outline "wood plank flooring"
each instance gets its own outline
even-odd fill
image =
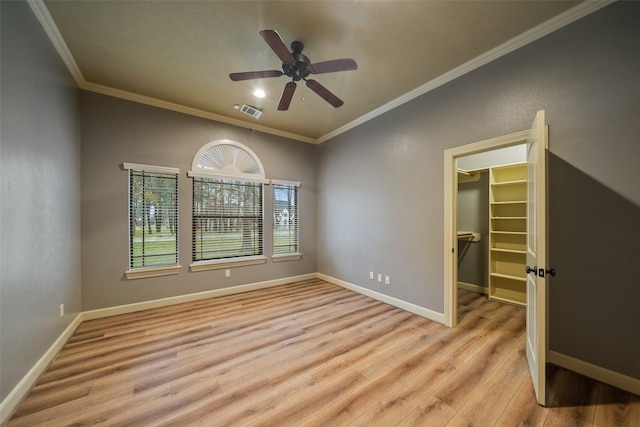
[[[99,424],[113,426],[396,426],[640,426],[640,398],[565,370],[551,367],[550,408],[536,405],[524,351],[525,317],[523,309],[490,301],[476,293],[460,291],[459,327],[450,328],[317,279],[273,288],[83,322],[6,425],[11,426],[82,426]]]

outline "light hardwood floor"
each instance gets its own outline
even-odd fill
[[[524,352],[525,317],[523,309],[490,301],[472,292],[460,291],[460,325],[450,329],[439,324],[323,281],[312,280],[273,288],[83,322],[9,421],[8,426],[78,426],[99,424],[113,426],[221,426],[228,425],[251,426],[495,426],[640,426],[640,398],[562,369],[551,367],[549,409],[536,405]]]

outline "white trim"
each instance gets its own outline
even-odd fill
[[[62,36],[58,29],[43,0],[27,0],[32,11],[41,25],[75,81],[77,85],[81,88],[87,83],[81,71]]]
[[[457,296],[454,285],[457,281],[457,264],[458,244],[456,232],[457,186],[457,174],[456,159],[460,157],[520,144],[526,141],[530,130],[526,130],[448,149],[444,151],[444,276],[444,325],[451,327],[456,326]]]
[[[317,277],[328,282],[335,284],[350,290],[391,305],[436,322],[440,323],[444,323],[444,315],[426,308],[383,294],[363,287],[358,286],[324,274],[318,273]]]
[[[177,265],[173,266],[149,267],[129,270],[125,272],[127,279],[136,279],[154,277],[177,274],[179,274],[181,269],[181,265]]]
[[[315,138],[284,131],[260,125],[255,122],[248,122],[240,120],[198,109],[131,92],[112,88],[94,83],[87,82],[79,86],[81,89],[118,98],[156,107],[189,115],[232,125],[243,128],[265,133],[312,144],[317,144],[318,142]]]
[[[0,425],[4,425],[15,411],[24,398],[25,398],[36,383],[40,376],[54,359],[67,341],[73,334],[83,320],[83,313],[79,313],[43,355],[27,373],[22,379],[0,403]]]
[[[303,274],[305,275],[294,276],[242,285],[233,286],[224,288],[153,300],[99,309],[83,312],[83,321],[90,320],[145,310],[155,308],[212,298],[278,286],[317,278],[316,273]]]
[[[206,176],[221,176],[247,179],[251,178],[256,179],[265,179],[265,172],[263,164],[257,155],[252,149],[241,143],[230,139],[221,139],[211,141],[205,144],[198,150],[193,159],[190,174],[206,174]],[[254,174],[238,171],[232,174],[226,174],[200,166],[200,160],[209,150],[220,145],[227,145],[243,151],[248,154],[258,167],[259,173]],[[234,164],[226,166],[233,166],[233,169],[238,169]],[[234,155],[233,161],[235,164],[236,158]]]
[[[224,180],[239,181],[259,183],[269,185],[270,181],[269,179],[260,178],[256,178],[256,176],[251,174],[245,174],[241,176],[237,175],[227,175],[215,173],[211,173],[196,171],[190,171],[186,174],[191,178],[195,177],[213,179]]]
[[[289,186],[300,187],[302,183],[293,181],[277,180],[273,179],[271,180],[270,180],[272,185],[285,185]]]
[[[343,126],[318,138],[313,138],[259,125],[254,122],[248,122],[158,99],[86,81],[42,0],[28,0],[29,5],[80,88],[86,90],[190,115],[233,125],[312,144],[319,144],[339,135],[447,83],[492,61],[551,33],[614,2],[616,0],[585,1],[555,17],[534,27],[506,42],[403,95]]]
[[[444,315],[422,307],[360,287],[338,279],[319,273],[310,273],[302,275],[230,287],[148,301],[82,312],[77,315],[46,352],[6,397],[0,404],[0,425],[6,423],[33,386],[80,324],[85,321],[172,305],[284,285],[301,281],[313,279],[321,279],[353,291],[392,305],[437,322],[443,323]],[[631,392],[640,395],[640,380],[549,350],[547,362],[579,373],[611,385]]]
[[[262,264],[266,263],[268,257],[261,255],[256,256],[252,256],[233,258],[227,258],[215,260],[198,261],[189,265],[192,272],[207,271],[205,270],[223,269],[227,268]]]
[[[550,363],[586,376],[602,382],[638,395],[640,395],[640,379],[634,378],[572,357],[564,354],[553,351],[549,351],[547,355],[547,361]]]
[[[141,170],[147,172],[157,173],[176,174],[176,176],[180,172],[179,168],[168,167],[152,165],[146,165],[142,164],[122,162],[122,166],[124,170]]]
[[[418,87],[347,124],[318,138],[316,143],[322,143],[412,100],[505,55],[539,39],[571,23],[614,2],[616,0],[608,0],[604,1],[585,1],[545,22],[538,25],[482,54]]]
[[[275,254],[271,256],[272,262],[280,262],[287,261],[298,260],[302,258],[302,254],[298,252],[294,253],[280,254]]]
[[[458,288],[478,293],[483,294],[488,294],[488,287],[474,284],[472,284],[465,282],[457,281],[457,286]]]

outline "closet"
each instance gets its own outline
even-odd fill
[[[458,287],[487,295],[489,299],[521,306],[526,305],[526,200],[527,190],[526,153],[523,145],[458,158],[458,189],[457,212],[458,252]]]

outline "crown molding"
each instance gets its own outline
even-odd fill
[[[557,16],[534,27],[506,42],[484,53],[438,77],[395,99],[343,126],[318,138],[318,143],[322,143],[408,102],[449,82],[507,54],[543,37],[575,21],[612,3],[617,0],[588,0],[581,3]]]
[[[224,123],[291,139],[313,144],[317,143],[316,139],[260,125],[247,122],[221,115],[190,107],[139,94],[89,82],[86,82],[79,86],[81,89],[97,93],[127,100],[169,110]]]
[[[79,87],[81,87],[86,81],[82,73],[57,27],[46,6],[42,0],[27,0],[28,4],[60,56]]]
[[[26,0],[75,80],[79,88],[89,91],[132,101],[165,109],[258,131],[290,139],[313,144],[320,144],[333,138],[408,102],[511,52],[545,36],[612,3],[617,0],[587,0],[551,19],[492,49],[403,95],[360,117],[318,138],[313,138],[235,119],[198,109],[86,81],[50,14],[43,0]]]

